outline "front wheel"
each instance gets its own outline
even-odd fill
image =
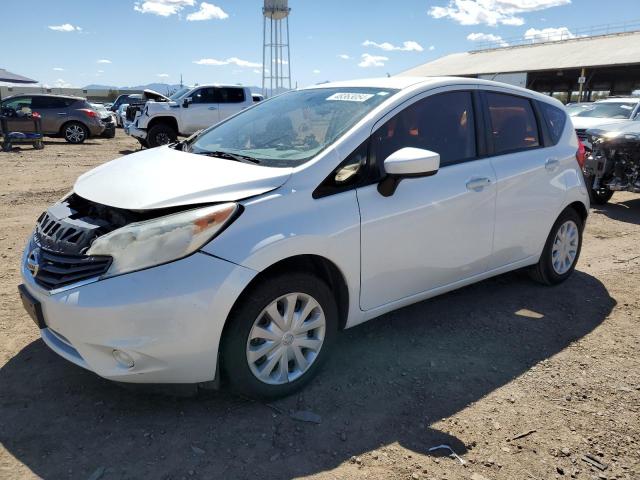
[[[577,263],[581,250],[583,230],[583,220],[574,209],[570,208],[563,212],[553,225],[538,263],[531,270],[531,274],[534,280],[547,285],[554,285],[565,281],[573,272]]]
[[[84,142],[89,136],[89,130],[82,124],[78,122],[68,122],[63,128],[63,135],[66,141],[73,144],[80,144]]]
[[[312,275],[304,273],[291,273],[274,277],[260,283],[241,298],[228,320],[221,347],[222,369],[233,390],[251,397],[274,398],[288,395],[300,389],[316,374],[334,342],[338,324],[338,312],[334,296],[324,281]]]
[[[591,203],[598,205],[603,205],[609,202],[612,197],[614,192],[607,187],[603,185],[596,189],[593,186],[595,179],[594,177],[590,177],[587,181],[588,190]]]
[[[168,125],[164,124],[157,124],[152,127],[148,130],[148,134],[146,139],[149,146],[151,148],[175,142],[177,138],[177,132],[173,128]]]

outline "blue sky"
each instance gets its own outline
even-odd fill
[[[229,82],[256,85],[261,84],[262,40],[262,2],[254,0],[76,0],[1,0],[0,5],[3,44],[0,67],[29,76],[51,86],[82,86],[95,83],[122,86],[158,82],[177,83],[182,72],[185,83]],[[293,82],[301,86],[324,81],[393,74],[450,53],[469,50],[486,39],[510,39],[527,35],[534,38],[543,29],[567,29],[572,32],[581,27],[629,20],[637,10],[638,0],[614,0],[603,4],[602,0],[399,0],[392,2],[369,0],[290,0],[291,62]]]

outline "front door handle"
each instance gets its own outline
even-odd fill
[[[490,178],[486,177],[475,177],[469,180],[468,180],[466,184],[466,188],[471,191],[475,191],[478,192],[492,183]]]
[[[64,112],[58,112],[57,115],[60,116],[65,116],[69,114],[65,112]]]
[[[217,110],[217,107],[213,106],[209,107],[208,106],[208,110]]]
[[[558,159],[554,158],[548,158],[545,162],[545,169],[549,171],[553,171],[557,169],[559,166],[560,162]]]

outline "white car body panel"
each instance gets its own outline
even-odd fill
[[[160,266],[99,281],[50,296],[33,281],[23,263],[22,275],[29,291],[41,302],[50,328],[42,331],[43,338],[56,351],[73,362],[73,351],[66,351],[50,330],[63,334],[80,356],[74,362],[105,377],[130,382],[202,382],[214,379],[219,345],[225,322],[236,300],[258,274],[282,260],[301,255],[315,255],[334,264],[344,279],[349,294],[346,328],[398,308],[536,262],[553,223],[567,206],[575,201],[589,209],[587,190],[575,157],[577,142],[569,120],[558,146],[446,165],[432,177],[403,179],[393,196],[381,197],[374,184],[314,199],[311,193],[384,119],[420,98],[449,89],[494,89],[525,96],[563,108],[558,101],[531,91],[476,79],[395,77],[320,85],[311,88],[362,86],[401,89],[358,122],[338,140],[308,162],[293,168],[270,168],[190,154],[162,146],[110,162],[81,176],[74,187],[76,194],[99,203],[125,209],[140,210],[236,200],[244,211],[216,238],[189,257]],[[114,348],[130,351],[138,362],[130,371],[118,366],[111,356]],[[467,182],[482,176],[491,181],[479,191],[468,190]],[[556,159],[551,170],[544,166],[548,158]]]
[[[257,167],[239,162],[178,151],[165,146],[138,152],[104,164],[80,176],[74,186],[74,192],[82,197],[102,204],[125,209],[138,210],[162,208],[184,205],[233,201],[265,193],[281,186],[291,174],[291,169],[281,168]]]

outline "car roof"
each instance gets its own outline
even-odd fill
[[[209,83],[205,84],[201,84],[188,87],[186,87],[192,89],[194,88],[209,87],[213,87],[234,88],[248,88],[248,87],[241,85],[236,84],[214,83]]]
[[[399,89],[401,90],[420,83],[429,83],[430,80],[437,80],[444,77],[434,77],[430,78],[424,77],[382,77],[378,78],[368,78],[344,81],[326,82],[308,86],[303,89],[332,88],[350,87],[355,88],[378,88]]]
[[[304,89],[338,88],[343,87],[349,87],[354,88],[361,87],[366,88],[397,89],[407,94],[420,90],[426,87],[444,87],[452,85],[462,85],[503,88],[530,98],[534,98],[554,105],[558,107],[563,107],[563,104],[556,99],[538,92],[512,85],[493,81],[473,78],[445,76],[437,77],[412,77],[398,76],[396,77],[387,77],[322,83],[306,87]]]
[[[6,97],[2,99],[3,101],[8,100],[13,98],[26,97],[45,97],[60,98],[78,100],[84,100],[84,97],[82,97],[67,95],[48,94],[42,93],[22,93]]]
[[[640,97],[612,97],[604,99],[598,100],[597,99],[596,103],[636,103],[640,102]]]

